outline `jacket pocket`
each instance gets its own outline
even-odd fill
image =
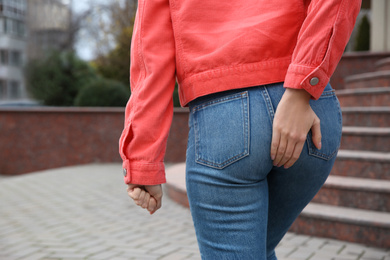
[[[311,130],[308,134],[307,141],[309,155],[325,160],[329,160],[336,156],[340,145],[342,130],[342,118],[340,106],[339,102],[335,94],[334,89],[329,91],[324,91],[320,98],[316,101],[311,101],[310,105],[314,111],[320,119],[321,130],[322,140],[321,138],[322,146],[320,151],[315,146],[312,140],[312,135]]]
[[[195,140],[195,159],[197,163],[217,169],[222,169],[235,162],[249,155],[249,113],[248,104],[249,102],[248,91],[243,92],[216,98],[194,106],[191,111],[193,117]]]

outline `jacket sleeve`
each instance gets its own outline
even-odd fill
[[[125,113],[125,125],[119,143],[119,150],[123,163],[124,182],[128,184],[153,185],[165,183],[165,170],[163,161],[165,153],[167,139],[173,116],[173,103],[172,96],[175,84],[175,46],[172,25],[168,0],[139,0],[133,32],[131,48],[130,83],[132,93],[127,105]]]
[[[307,13],[298,36],[297,43],[286,76],[284,85],[288,88],[303,89],[310,93],[313,99],[318,99],[321,95],[325,87],[328,83],[344,51],[346,45],[352,32],[358,14],[360,10],[361,0],[305,0],[304,3],[307,7]]]

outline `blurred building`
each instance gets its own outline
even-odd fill
[[[27,18],[28,22],[28,33],[29,33],[27,50],[29,59],[42,58],[49,52],[53,50],[62,50],[72,48],[73,42],[71,34],[71,4],[70,0],[66,2],[59,0],[28,0],[28,14]]]
[[[26,31],[25,26],[27,6],[26,4],[26,0],[0,0],[0,100],[5,100],[19,99],[26,96],[24,76],[23,75],[23,68],[26,58]]]
[[[390,0],[371,0],[371,26],[370,47],[370,51],[377,52],[390,52]]]
[[[25,99],[28,97],[23,69],[27,60],[41,58],[51,50],[62,50],[70,48],[69,46],[73,45],[70,35],[71,15],[70,2],[65,3],[59,0],[0,0],[0,101],[4,101]]]

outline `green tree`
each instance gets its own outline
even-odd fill
[[[127,85],[125,85],[120,82],[113,80],[103,79],[99,79],[92,82],[87,85],[80,91],[75,100],[75,105],[78,106],[103,107],[125,107],[130,96],[130,92]]]
[[[97,58],[93,63],[96,69],[99,74],[106,78],[113,79],[121,82],[129,87],[129,77],[130,55],[130,44],[133,28],[134,27],[126,27],[122,29],[121,34],[117,37],[116,42],[117,46],[106,55],[102,55]]]
[[[357,34],[356,38],[356,42],[354,50],[357,51],[366,51],[370,50],[370,23],[366,15],[362,18],[362,19],[359,25]]]
[[[33,60],[28,63],[26,70],[26,74],[28,90],[33,97],[45,105],[58,106],[71,106],[74,104],[74,100],[81,88],[98,77],[93,68],[86,62],[80,59],[72,52],[54,52],[41,60]]]
[[[97,28],[91,28],[90,32],[94,34],[95,36],[97,46],[96,51],[97,57],[93,62],[93,64],[99,74],[106,78],[117,80],[129,86],[130,47],[131,40],[136,9],[137,9],[137,0],[117,0],[102,4],[97,7],[96,14],[101,14],[94,16],[95,21],[92,26],[97,26]]]

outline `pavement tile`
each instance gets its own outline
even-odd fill
[[[322,248],[326,242],[324,239],[322,239],[310,237],[310,239],[305,241],[304,246],[306,246],[310,248],[317,249]]]
[[[374,258],[381,259],[388,255],[389,252],[384,251],[386,250],[366,249],[364,253],[363,258]]]
[[[121,164],[96,164],[73,167],[68,167],[8,178],[0,178],[0,260],[51,260],[80,259],[97,260],[101,259],[118,260],[128,260],[181,259],[200,260],[200,255],[189,210],[171,201],[168,197],[164,196],[162,209],[152,216],[132,203],[128,197],[121,173]],[[279,260],[356,260],[390,260],[390,252],[336,240],[310,237],[288,232],[276,250]]]
[[[288,257],[292,258],[301,259],[310,259],[315,253],[314,254],[313,250],[307,250],[299,249],[301,250],[297,250],[288,255]]]
[[[103,252],[89,256],[90,259],[103,260],[111,259],[119,255],[120,254],[119,252],[111,251],[105,251]]]
[[[305,244],[310,238],[310,237],[302,235],[296,235],[292,237],[288,240],[288,243],[292,245],[299,246]]]

